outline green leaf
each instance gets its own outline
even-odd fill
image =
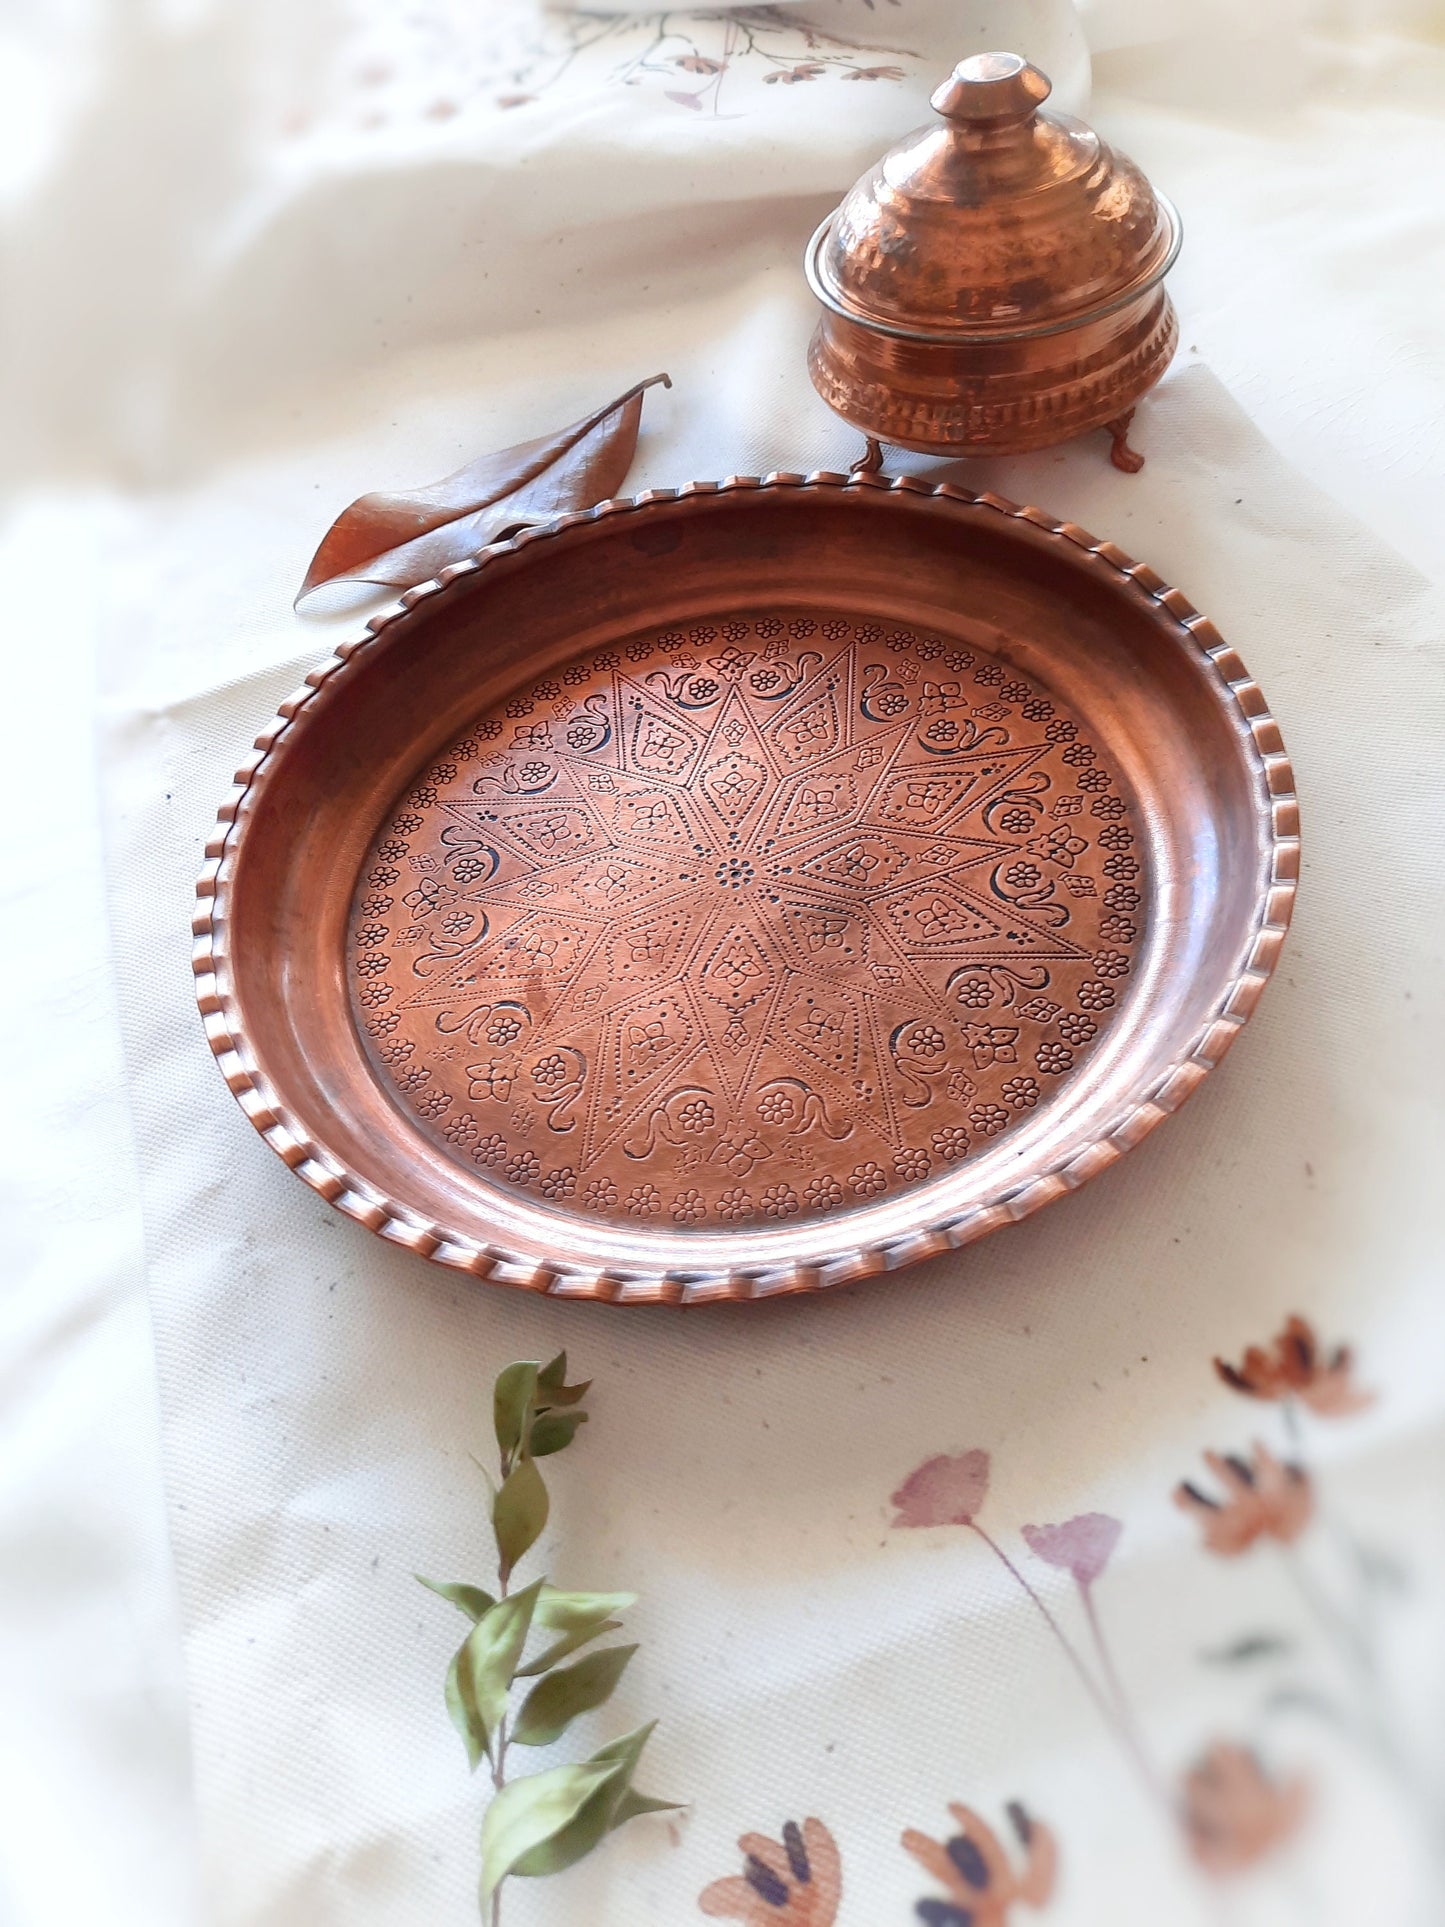
[[[420,1575],[413,1575],[424,1587],[456,1606],[470,1617],[474,1622],[482,1618],[497,1603],[491,1594],[478,1587],[460,1583],[446,1583],[433,1581]]]
[[[597,1592],[568,1590],[544,1585],[535,1613],[535,1623],[550,1630],[563,1631],[626,1611],[637,1603],[638,1594],[630,1592]]]
[[[549,1508],[548,1494],[540,1473],[532,1460],[525,1456],[515,1464],[496,1495],[492,1508],[493,1526],[504,1578],[537,1540],[546,1524]]]
[[[606,1761],[620,1761],[626,1765],[629,1782],[647,1742],[658,1723],[653,1719],[641,1727],[601,1747],[590,1757],[589,1764]]]
[[[625,1793],[614,1815],[609,1830],[615,1830],[635,1818],[655,1813],[680,1811],[683,1804],[646,1796],[629,1787]]]
[[[538,1405],[544,1407],[571,1406],[580,1402],[591,1387],[591,1379],[570,1387],[566,1383],[567,1355],[564,1350],[538,1373]]]
[[[494,1386],[494,1425],[497,1442],[505,1464],[525,1439],[535,1402],[538,1385],[538,1368],[535,1363],[512,1363],[499,1374]]]
[[[584,1410],[572,1413],[545,1413],[534,1420],[531,1428],[529,1449],[532,1456],[538,1458],[552,1454],[570,1445],[579,1426],[587,1421],[589,1416]]]
[[[486,1750],[487,1740],[486,1728],[475,1705],[463,1688],[461,1676],[461,1663],[465,1649],[464,1645],[451,1659],[445,1682],[445,1700],[449,1716],[463,1740],[470,1769],[474,1772]]]
[[[556,1768],[507,1784],[489,1805],[482,1828],[482,1900],[484,1907],[501,1881],[510,1874],[536,1878],[561,1871],[585,1857],[611,1828],[654,1722],[605,1747],[583,1764]]]
[[[539,1581],[498,1602],[472,1629],[456,1658],[456,1693],[468,1723],[463,1734],[472,1733],[480,1748],[491,1755],[495,1733],[506,1711],[508,1694],[528,1633],[543,1581]]]
[[[511,1873],[542,1874],[559,1871],[586,1856],[608,1830],[625,1785],[625,1773],[617,1764],[587,1764],[561,1766],[509,1782],[494,1796],[483,1818],[481,1900],[484,1912],[499,1883]]]
[[[542,1747],[557,1740],[575,1718],[606,1703],[637,1647],[633,1645],[602,1649],[572,1665],[547,1675],[532,1688],[510,1733],[519,1744]]]
[[[621,1621],[611,1616],[636,1604],[636,1594],[571,1592],[546,1587],[541,1595],[533,1623],[560,1633],[560,1637],[528,1664],[518,1669],[516,1677],[530,1677],[546,1672],[560,1660],[598,1636],[619,1629]]]
[[[545,1394],[565,1385],[567,1365],[567,1355],[564,1349],[545,1366],[538,1369],[538,1389]]]
[[[595,1638],[621,1629],[622,1621],[613,1619],[605,1619],[575,1627],[560,1637],[531,1661],[517,1670],[515,1678],[530,1678],[546,1673],[560,1661]]]

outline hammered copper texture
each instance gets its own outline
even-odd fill
[[[450,744],[390,813],[364,867],[350,938],[357,1017],[382,1074],[415,1119],[503,1182],[606,1216],[693,1224],[785,1219],[887,1194],[960,1162],[1062,1089],[1127,992],[1144,903],[1137,835],[1118,781],[1077,719],[985,650],[819,608],[739,612],[627,639],[528,684]]]
[[[828,405],[871,437],[934,454],[999,454],[1035,450],[1103,426],[1115,433],[1120,467],[1139,466],[1122,444],[1130,410],[1166,369],[1178,345],[1178,323],[1162,282],[1181,245],[1179,215],[1136,166],[1078,121],[1041,110],[1050,90],[1047,77],[1014,54],[980,54],[965,60],[931,98],[939,120],[913,132],[860,179],[814,235],[804,269],[823,311],[808,353],[811,379]]]
[[[290,1169],[340,1210],[393,1243],[467,1274],[566,1297],[695,1303],[812,1290],[916,1262],[1012,1223],[1095,1177],[1182,1103],[1235,1040],[1277,961],[1293,899],[1299,828],[1289,763],[1261,692],[1207,620],[1151,570],[1079,528],[991,496],[861,472],[732,479],[610,503],[516,537],[405,596],[311,673],[239,769],[199,881],[194,966],[209,1045],[246,1115]]]

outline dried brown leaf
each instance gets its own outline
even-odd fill
[[[296,598],[296,607],[324,584],[368,582],[406,589],[434,577],[443,569],[524,526],[594,505],[618,493],[634,456],[645,389],[659,382],[671,387],[669,376],[661,374],[639,383],[623,395],[562,430],[478,459],[434,484],[402,493],[372,492],[356,500],[337,518],[318,547]]]

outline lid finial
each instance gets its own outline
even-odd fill
[[[975,54],[958,63],[950,77],[932,95],[931,104],[939,114],[961,125],[996,124],[1029,118],[1053,91],[1048,76],[1019,55],[1005,50]]]

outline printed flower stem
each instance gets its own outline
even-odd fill
[[[1346,1730],[1371,1751],[1419,1815],[1429,1852],[1445,1882],[1445,1810],[1402,1742],[1372,1654],[1361,1635],[1310,1572],[1294,1548],[1281,1547],[1284,1564],[1307,1610],[1357,1678],[1357,1719],[1346,1722]]]
[[[1422,1798],[1422,1782],[1397,1735],[1395,1715],[1381,1672],[1378,1653],[1368,1627],[1355,1621],[1311,1572],[1296,1545],[1280,1545],[1283,1562],[1304,1605],[1355,1680],[1358,1692],[1360,1725],[1384,1767],[1417,1800]],[[1304,1428],[1297,1400],[1287,1398],[1282,1407],[1285,1428],[1298,1462],[1305,1467]],[[1358,1569],[1358,1555],[1352,1535],[1342,1521],[1321,1507],[1321,1512],[1354,1566]],[[1440,1828],[1440,1815],[1435,1814],[1435,1827]],[[1434,1807],[1425,1795],[1425,1806]]]
[[[725,26],[721,65],[715,79],[713,90],[712,112],[715,118],[720,116],[721,93],[737,44],[737,29],[735,21],[730,17]]]
[[[973,1521],[970,1527],[993,1553],[1032,1603],[1068,1659],[1074,1671],[1141,1780],[1151,1800],[1160,1802],[1173,1819],[1173,1803],[1132,1727],[1132,1723],[1096,1679],[1047,1604],[1022,1571],[984,1527]]]
[[[1310,1572],[1295,1545],[1281,1545],[1280,1550],[1287,1570],[1307,1609],[1363,1684],[1373,1691],[1377,1684],[1377,1672],[1375,1658],[1361,1632],[1328,1594],[1326,1590]]]
[[[543,88],[553,86],[559,82],[578,58],[593,46],[617,35],[624,22],[613,20],[605,23],[600,30],[589,37],[573,29],[575,36],[560,62],[548,78],[539,84]]]
[[[1310,1572],[1295,1547],[1280,1546],[1282,1561],[1305,1607],[1358,1682],[1362,1723],[1383,1763],[1405,1784],[1413,1786],[1415,1779],[1379,1703],[1380,1689],[1374,1658],[1360,1634]]]
[[[1364,1555],[1347,1522],[1327,1502],[1307,1457],[1304,1427],[1298,1402],[1291,1398],[1282,1405],[1283,1418],[1293,1454],[1316,1488],[1318,1514],[1354,1574],[1362,1575]],[[1343,1610],[1329,1602],[1317,1601],[1312,1610],[1323,1619],[1333,1619],[1338,1629],[1337,1637],[1345,1639],[1355,1650],[1355,1667],[1363,1674],[1368,1673],[1375,1693],[1383,1694],[1373,1598],[1367,1583],[1362,1590],[1359,1619],[1352,1622]]]
[[[1078,1586],[1094,1646],[1106,1687],[1112,1697],[1120,1725],[1127,1733],[1135,1762],[1150,1781],[1154,1795],[1172,1810],[1173,1804],[1164,1778],[1150,1752],[1106,1638],[1094,1598],[1092,1586],[1080,1580]]]
[[[1372,1694],[1378,1696],[1381,1690],[1378,1654],[1365,1626],[1352,1621],[1307,1572],[1296,1549],[1291,1548],[1287,1562],[1297,1588],[1310,1610]],[[1318,1493],[1320,1482],[1310,1469],[1305,1454],[1304,1430],[1297,1401],[1290,1399],[1283,1402],[1283,1416],[1292,1451]],[[1349,1529],[1320,1501],[1317,1508],[1354,1569],[1359,1570],[1359,1553]]]

